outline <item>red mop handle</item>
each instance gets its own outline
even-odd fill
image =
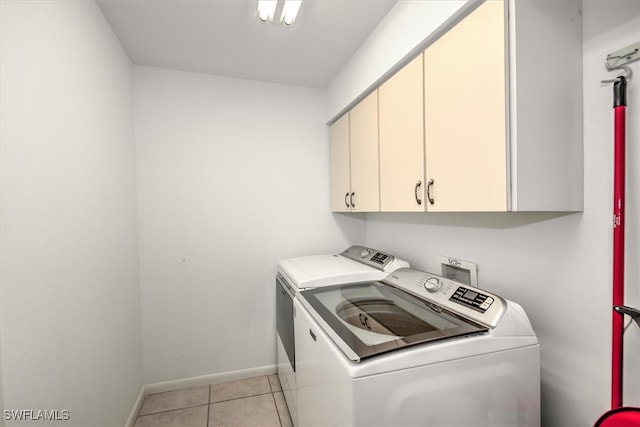
[[[626,106],[626,81],[625,77],[619,77],[614,84],[614,164],[613,249],[613,306],[624,306],[624,221],[625,199],[625,150]],[[624,315],[612,309],[612,388],[611,403],[612,409],[622,406],[623,349]]]

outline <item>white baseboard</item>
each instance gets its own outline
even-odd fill
[[[268,365],[266,366],[206,375],[182,379],[159,382],[143,385],[125,425],[125,427],[133,427],[146,395],[151,394],[175,390],[206,385],[214,384],[266,375],[277,374],[277,365]]]
[[[143,403],[146,392],[146,385],[142,385],[138,396],[128,418],[126,422],[125,427],[133,427],[135,423],[138,414]]]

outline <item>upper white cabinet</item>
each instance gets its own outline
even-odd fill
[[[582,103],[582,35],[580,2],[523,0],[505,2],[490,0],[482,4],[427,48],[424,53],[426,181],[432,202],[427,207],[427,211],[581,211],[583,206]]]
[[[378,95],[375,91],[344,115],[330,127],[331,198],[331,207],[333,212],[368,212],[380,210],[379,198],[378,141]]]
[[[420,55],[379,87],[380,167],[380,201],[381,211],[424,211],[424,144],[423,121],[423,69],[422,56]]]
[[[582,93],[582,27],[579,1],[518,0],[514,1],[489,0],[481,4],[447,31],[432,40],[424,52],[399,70],[378,88],[379,158],[380,211],[497,211],[581,211],[583,207]],[[359,160],[351,157],[351,171]]]
[[[352,211],[370,212],[380,210],[379,181],[379,146],[378,123],[378,92],[374,91],[350,111],[350,146],[351,154],[350,159],[351,181],[351,188],[353,195],[350,201],[352,205]]]
[[[424,101],[426,176],[429,187],[428,211],[506,211],[508,206],[507,111],[506,107],[505,8],[501,1],[487,1],[440,38],[424,52]]]
[[[349,198],[351,194],[350,173],[349,121],[349,113],[347,113],[330,126],[330,175],[331,209],[335,212],[347,212],[351,211],[351,207]]]

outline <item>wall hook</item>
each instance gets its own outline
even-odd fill
[[[610,71],[618,70],[622,70],[626,73],[623,77],[630,81],[632,74],[632,70],[626,64],[640,59],[640,42],[637,42],[624,48],[608,54],[605,60],[605,68]],[[605,80],[600,81],[603,83],[612,83],[619,79],[615,79]]]
[[[630,80],[633,74],[631,68],[625,65],[618,66],[614,67],[609,67],[609,66],[606,60],[605,61],[605,65],[609,71],[620,70],[622,70],[626,73],[621,76],[616,77],[615,79],[601,80],[601,83],[613,83],[619,79],[620,77],[624,77],[627,79],[625,80]]]

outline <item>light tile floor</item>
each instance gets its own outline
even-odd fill
[[[135,423],[135,427],[204,427],[239,426],[293,427],[277,375],[270,375],[223,383],[147,395],[143,403]]]

